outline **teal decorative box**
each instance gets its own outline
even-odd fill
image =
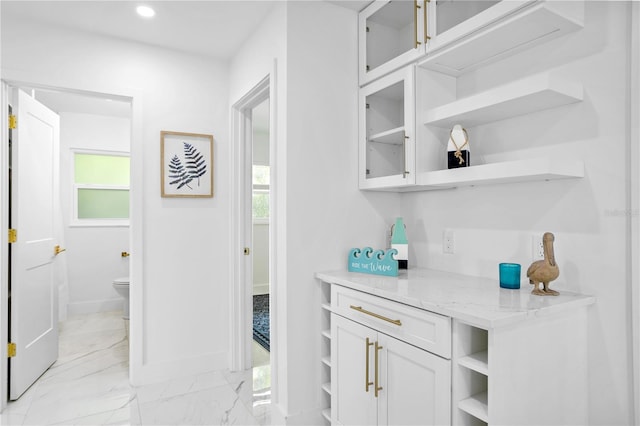
[[[398,261],[393,259],[393,256],[399,252],[395,249],[389,249],[385,254],[385,250],[374,250],[368,246],[362,249],[354,248],[350,250],[348,261],[348,272],[358,272],[370,274],[389,276],[398,276]]]

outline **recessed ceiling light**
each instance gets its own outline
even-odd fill
[[[155,12],[151,7],[147,6],[138,6],[136,9],[137,13],[141,16],[146,18],[150,18],[154,16]]]

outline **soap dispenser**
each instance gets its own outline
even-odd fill
[[[392,228],[391,244],[391,248],[396,249],[398,253],[395,256],[395,258],[398,262],[398,269],[408,269],[408,241],[406,235],[406,229],[402,217],[397,217],[395,223]]]

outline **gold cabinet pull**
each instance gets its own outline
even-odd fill
[[[379,394],[379,391],[383,389],[383,387],[379,385],[379,357],[378,353],[383,347],[379,345],[377,341],[375,343],[375,350],[374,361],[375,365],[374,378],[374,396],[377,398]]]
[[[130,256],[130,253],[129,253],[125,251],[121,252],[121,257],[125,258]]]
[[[62,248],[61,247],[60,245],[56,245],[55,247],[54,245],[54,255],[56,256],[65,251],[67,250]]]
[[[402,325],[401,321],[396,319],[397,320],[391,319],[386,317],[364,309],[360,306],[350,305],[350,308],[362,313],[369,315],[374,317],[391,323],[395,325],[400,326]]]
[[[421,7],[418,2],[420,0],[414,0],[414,34],[415,48],[419,48],[418,47],[421,43],[418,39],[418,14],[417,9],[420,9]]]
[[[427,3],[430,3],[430,0],[423,0],[423,5],[424,25],[424,42],[427,43],[427,41],[431,38],[428,34],[428,22],[427,7]]]
[[[374,345],[374,343],[370,342],[368,337],[367,339],[366,337],[366,354],[365,359],[366,357],[365,371],[366,375],[365,380],[366,384],[365,389],[366,392],[369,392],[369,386],[374,384],[375,383],[369,381],[369,347]]]

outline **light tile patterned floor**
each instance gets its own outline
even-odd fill
[[[11,402],[3,412],[0,419],[1,425],[188,425],[269,425],[270,414],[270,393],[268,387],[253,392],[253,376],[257,374],[263,380],[256,387],[261,388],[268,382],[264,378],[268,365],[244,372],[212,372],[178,379],[163,383],[134,388],[129,385],[128,374],[128,342],[120,311],[74,317],[60,324],[60,339],[59,360],[17,401]]]

